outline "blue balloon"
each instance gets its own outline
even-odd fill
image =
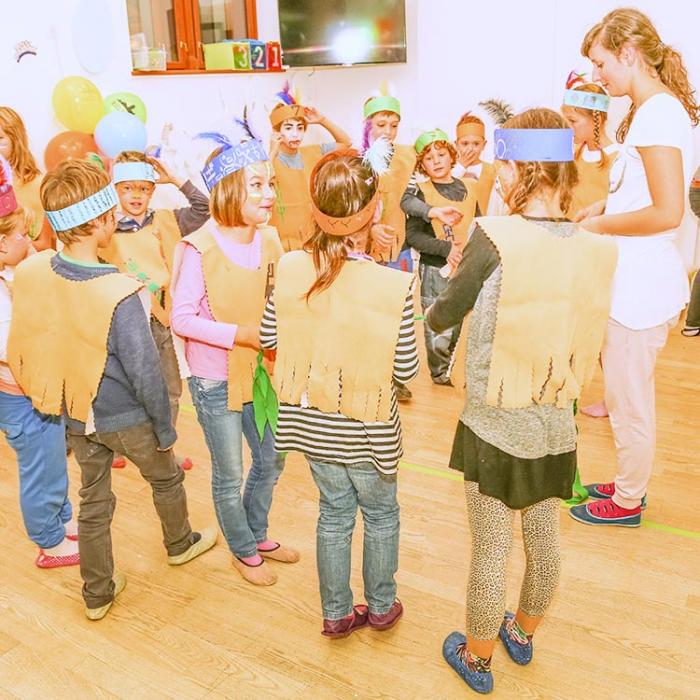
[[[114,158],[122,151],[131,150],[144,152],[147,142],[147,134],[145,126],[137,117],[126,112],[116,111],[104,116],[95,127],[94,138],[100,150],[110,158]]]

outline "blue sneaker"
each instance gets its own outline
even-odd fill
[[[576,506],[572,507],[569,511],[570,516],[576,520],[583,523],[593,525],[614,525],[626,527],[639,527],[641,524],[641,507],[630,509],[621,508],[610,499],[596,501],[590,504]]]
[[[506,627],[506,623],[514,617],[514,613],[506,612],[504,620],[499,629],[499,636],[505,647],[511,659],[516,663],[520,665],[526,665],[530,663],[533,657],[533,643],[531,639],[526,645],[519,644],[511,638]]]
[[[493,689],[493,677],[491,672],[481,672],[471,671],[460,655],[461,647],[466,644],[466,638],[462,633],[455,631],[450,634],[444,641],[442,650],[443,656],[447,662],[466,683],[470,688],[479,693],[484,694],[490,693]]]
[[[611,499],[615,492],[615,482],[610,482],[608,483],[597,483],[586,485],[583,488],[587,491],[589,497],[595,499]],[[641,505],[641,509],[645,510],[647,506],[647,497],[646,494],[642,497]]]

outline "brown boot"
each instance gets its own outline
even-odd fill
[[[248,565],[234,556],[233,559],[233,565],[245,580],[254,585],[263,586],[267,586],[275,584],[277,580],[277,576],[267,564],[263,561],[259,564],[254,566]]]

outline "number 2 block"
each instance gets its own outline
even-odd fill
[[[267,66],[266,47],[265,42],[257,40],[249,40],[252,68],[255,70],[266,70]]]

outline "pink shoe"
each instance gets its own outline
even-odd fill
[[[581,413],[590,417],[597,418],[601,418],[608,417],[609,414],[604,400],[591,405],[581,408]]]
[[[78,534],[72,535],[66,534],[66,539],[77,542],[79,539],[79,538]]]
[[[112,468],[121,469],[126,467],[126,458],[120,455],[115,455],[112,464]]]
[[[54,556],[45,554],[43,550],[40,550],[35,562],[35,563],[38,568],[47,569],[71,566],[79,565],[80,561],[79,553],[75,553],[70,555]]]
[[[183,458],[178,458],[177,460],[179,465],[183,470],[188,471],[192,469],[193,465],[193,461],[188,456]]]

